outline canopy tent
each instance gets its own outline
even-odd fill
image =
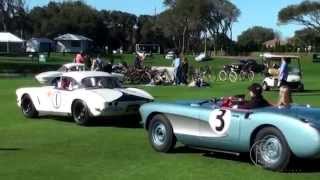
[[[68,33],[55,38],[54,40],[57,41],[57,51],[60,52],[69,52],[73,53],[75,52],[79,52],[83,51],[84,52],[91,48],[90,47],[92,43],[93,40],[84,36],[80,35],[72,34]]]
[[[67,33],[69,34],[65,34],[57,37],[53,40],[60,41],[92,41],[92,39],[86,37],[81,35],[73,34]]]
[[[0,52],[4,52],[9,53],[13,51],[22,51],[22,47],[23,47],[24,40],[23,40],[16,36],[11,33],[7,32],[0,32]]]

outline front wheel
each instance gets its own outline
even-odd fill
[[[237,73],[233,71],[232,70],[229,74],[229,78],[230,82],[234,82],[233,83],[237,81],[238,77]]]
[[[29,95],[24,95],[21,100],[21,109],[25,117],[30,118],[34,118],[38,116],[38,112],[35,107]]]
[[[87,106],[84,102],[80,101],[77,101],[73,104],[72,109],[72,115],[75,122],[79,125],[84,125],[84,126],[89,124],[90,115],[89,110]]]
[[[149,140],[153,148],[154,149],[159,152],[168,152],[173,149],[176,143],[176,139],[174,135],[172,127],[170,123],[165,116],[158,114],[153,117],[150,123],[148,130],[149,136]]]
[[[281,132],[277,129],[273,127],[266,127],[268,128],[264,128],[258,132],[254,140],[254,144],[253,144],[251,149],[253,152],[253,158],[255,163],[267,169],[278,171],[282,171],[285,170],[288,165],[292,155],[291,151],[285,138]]]
[[[253,72],[252,70],[248,72],[248,79],[249,81],[253,81],[255,77],[255,75],[254,70]]]

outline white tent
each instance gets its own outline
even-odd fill
[[[71,53],[77,52],[86,51],[90,48],[92,41],[92,39],[86,37],[81,35],[71,34],[65,34],[55,38],[54,40],[57,41],[57,47],[56,47],[58,52],[73,52]]]
[[[11,33],[7,32],[0,32],[0,52],[4,52],[8,53],[13,52],[22,52],[23,50],[23,46],[24,40],[23,40],[16,36]]]

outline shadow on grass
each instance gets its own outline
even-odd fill
[[[140,123],[141,119],[140,117],[130,116],[125,116],[123,117],[105,117],[95,118],[91,119],[89,125],[88,123],[87,127],[108,127],[127,128],[142,128],[142,126]],[[72,117],[68,117],[50,116],[46,116],[40,118],[50,119],[52,120],[59,121],[67,123],[75,123]]]
[[[24,150],[22,148],[0,148],[0,151],[17,151]]]
[[[186,146],[178,146],[169,153],[180,154],[199,154],[201,157],[201,155],[207,158],[217,159],[228,160],[238,161],[241,162],[250,163],[250,160],[248,155],[246,154],[242,154],[238,156],[233,154],[224,153],[220,152],[216,152],[207,150],[204,150],[193,148]]]
[[[320,172],[320,168],[319,163],[320,165],[320,159],[311,160],[309,159],[303,159],[293,158],[289,164],[288,168],[282,173],[316,173]],[[229,160],[236,161],[242,163],[247,163],[248,165],[252,165],[252,167],[254,166],[250,159],[249,155],[248,153],[244,153],[238,156],[230,154],[221,153],[211,152],[207,152],[207,153],[203,155],[203,156],[216,159]]]
[[[191,148],[187,146],[179,146],[175,148],[171,151],[170,152],[170,153],[175,154],[202,154],[208,152],[206,151],[197,149]]]
[[[128,116],[126,117],[117,117],[103,118],[99,118],[93,119],[91,123],[90,122],[89,127],[108,127],[127,128],[141,128],[143,127],[140,123],[141,120],[140,117]]]
[[[291,173],[318,173],[320,172],[320,168],[319,163],[320,165],[320,159],[296,159],[296,158],[292,160],[289,166],[289,167],[286,172]]]
[[[315,96],[320,95],[320,90],[305,90],[302,92],[293,92],[294,94],[292,95],[297,96]]]
[[[223,160],[239,162],[240,163],[245,163],[253,167],[254,167],[253,163],[251,161],[248,153],[243,153],[238,156],[233,154],[228,154],[226,153],[209,151],[196,149],[185,146],[180,146],[176,148],[170,152],[176,154],[182,153],[180,154],[199,154],[199,155],[207,158]],[[320,172],[320,159],[303,159],[293,158],[290,163],[288,167],[284,172],[285,173],[316,173]]]

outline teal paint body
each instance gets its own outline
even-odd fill
[[[217,149],[236,152],[249,152],[252,138],[254,137],[254,132],[261,127],[266,126],[273,126],[280,130],[285,137],[293,154],[301,158],[315,158],[320,156],[320,108],[309,108],[305,106],[300,106],[294,105],[287,108],[270,107],[250,110],[226,109],[231,112],[231,121],[226,135],[219,137],[210,137],[205,135],[210,133],[211,128],[209,124],[210,114],[215,110],[221,109],[217,103],[212,102],[190,101],[182,101],[173,103],[165,103],[155,102],[144,104],[140,109],[140,113],[142,117],[142,122],[146,128],[152,114],[159,113],[163,114],[174,124],[178,124],[179,127],[172,126],[178,141],[189,146],[193,146],[201,148]],[[193,123],[191,127],[187,124]],[[179,133],[175,132],[176,129]],[[175,123],[177,121],[180,123]]]

